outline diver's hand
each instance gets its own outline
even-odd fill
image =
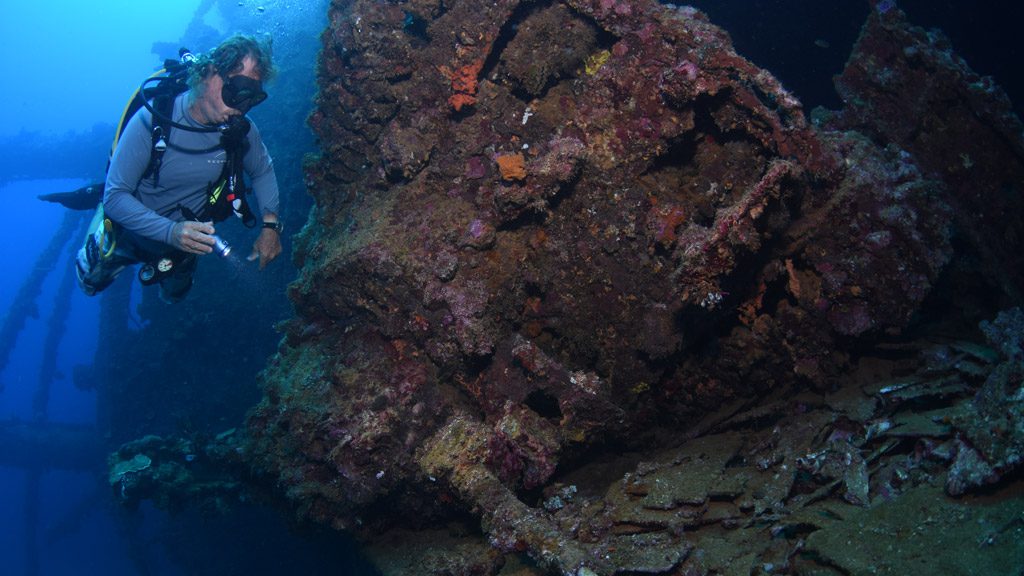
[[[252,252],[248,257],[249,262],[259,259],[259,269],[263,270],[267,264],[277,257],[282,251],[281,241],[279,233],[275,230],[264,227],[254,244]]]
[[[215,230],[211,222],[182,221],[176,223],[172,229],[172,247],[187,253],[196,254],[208,254],[212,252],[215,241],[213,235]]]

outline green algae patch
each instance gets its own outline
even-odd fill
[[[721,486],[726,475],[726,462],[732,458],[742,445],[742,436],[738,434],[726,434],[695,439],[682,448],[672,464],[649,481],[650,489],[642,501],[643,508],[658,510],[671,510],[683,505],[703,505],[711,493]]]
[[[1024,564],[1024,510],[1016,499],[1013,506],[995,499],[950,499],[938,486],[922,486],[909,491],[896,500],[867,509],[842,508],[843,521],[830,524],[808,535],[803,556],[852,576],[866,575],[947,574],[1012,574]]]
[[[120,460],[110,466],[108,481],[113,486],[118,484],[126,474],[139,473],[151,467],[153,461],[147,456],[140,453],[127,460]]]
[[[495,574],[505,563],[502,554],[489,544],[475,527],[453,524],[439,529],[421,530],[406,530],[397,528],[383,535],[366,548],[366,552],[383,576],[403,576],[411,574]]]

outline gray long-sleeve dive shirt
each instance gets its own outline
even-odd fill
[[[217,132],[194,132],[172,127],[159,173],[159,185],[155,186],[152,176],[142,179],[150,163],[152,143],[152,113],[143,107],[131,118],[118,143],[108,171],[103,202],[106,215],[126,229],[144,238],[170,245],[174,223],[186,219],[179,208],[183,206],[200,215],[207,198],[207,185],[220,178],[226,154],[220,144],[221,133]],[[247,136],[250,146],[244,158],[243,166],[258,204],[251,207],[257,218],[266,213],[279,214],[279,191],[272,161],[254,123]],[[187,112],[189,91],[176,97],[171,118],[177,123],[203,128]]]

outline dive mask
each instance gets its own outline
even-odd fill
[[[267,98],[267,94],[263,89],[260,81],[241,75],[236,75],[225,79],[222,88],[222,99],[224,104],[245,114],[254,107],[262,102]]]

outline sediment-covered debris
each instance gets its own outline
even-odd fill
[[[1021,325],[1010,313],[985,328],[993,343],[935,342],[918,314],[952,305],[959,288],[973,283],[996,296],[970,300],[1019,305],[1020,273],[994,270],[999,254],[1020,254],[1019,223],[987,227],[994,214],[964,210],[987,200],[968,197],[961,172],[940,169],[941,160],[959,132],[928,131],[928,143],[905,139],[869,107],[880,60],[866,56],[896,44],[915,61],[951,61],[945,46],[908,26],[897,8],[872,15],[841,85],[849,107],[812,126],[798,102],[775,78],[735,53],[726,34],[698,11],[640,0],[397,2],[334,2],[321,56],[321,89],[311,122],[323,149],[306,171],[316,206],[297,242],[301,276],[289,289],[297,313],[264,377],[265,398],[250,414],[235,451],[261,482],[285,500],[302,518],[364,533],[469,525],[463,565],[448,555],[417,566],[424,573],[498,573],[506,560],[530,558],[515,569],[566,574],[688,574],[797,570],[867,574],[854,556],[833,548],[846,520],[882,513],[908,493],[962,511],[964,501],[946,500],[1013,477],[1022,444],[1018,411],[1020,356],[998,344]],[[1003,130],[982,144],[1004,159],[969,173],[982,195],[1006,193],[1003,210],[1020,208],[1020,131]],[[963,100],[978,122],[1013,116],[992,86]],[[887,96],[885,111],[942,117],[941,99],[923,101],[909,93]],[[992,546],[1019,556],[1020,522],[1000,512]],[[995,317],[996,308],[971,308],[955,315],[961,329]],[[971,77],[963,67],[942,76],[955,87]],[[912,62],[886,59],[895,76]],[[379,562],[405,574],[407,563]]]
[[[143,500],[151,500],[163,509],[178,510],[191,506],[208,513],[223,513],[239,502],[244,493],[244,472],[233,465],[234,433],[233,429],[210,439],[165,438],[156,436],[147,436],[125,444],[108,458],[108,481],[117,501],[123,505],[133,507]]]

